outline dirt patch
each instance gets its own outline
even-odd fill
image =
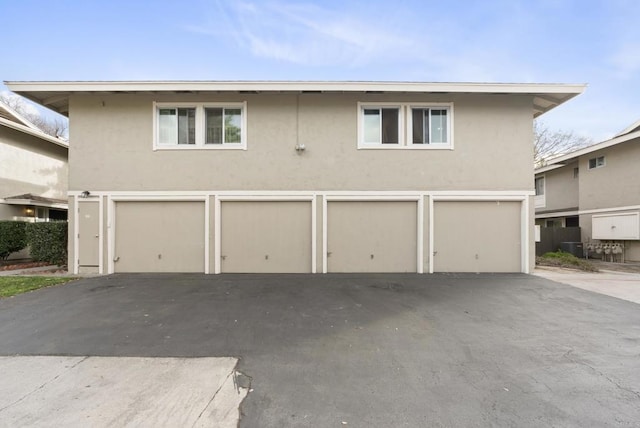
[[[7,261],[3,261],[0,265],[0,271],[6,271],[26,269],[30,268],[46,266],[50,265],[50,263],[44,262],[21,262]]]
[[[640,263],[636,262],[628,263],[618,263],[606,262],[601,260],[595,259],[590,259],[588,261],[600,270],[605,270],[621,272],[634,273],[640,273]]]

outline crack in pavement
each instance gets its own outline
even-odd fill
[[[28,397],[37,392],[43,389],[44,387],[60,378],[63,375],[76,367],[80,364],[87,360],[90,356],[84,356],[81,360],[70,366],[65,369],[65,370],[54,377],[48,380],[33,390],[21,397],[15,401],[1,408],[0,409],[0,413],[15,405],[19,403]]]

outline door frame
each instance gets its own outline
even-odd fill
[[[115,249],[116,213],[116,204],[119,202],[198,202],[204,202],[204,274],[209,273],[209,226],[210,207],[208,195],[150,195],[146,196],[134,195],[110,195],[108,198],[108,217],[110,220],[108,226],[108,243],[107,247],[108,261],[108,273],[112,275],[115,271],[114,253]]]
[[[79,213],[81,203],[98,203],[99,218],[98,245],[98,273],[103,275],[103,257],[104,259],[103,250],[104,245],[103,228],[104,223],[103,200],[102,196],[94,197],[82,197],[77,194],[74,197],[73,230],[74,236],[73,274],[79,274],[79,260],[80,250],[79,227],[80,218]]]
[[[322,255],[323,273],[328,273],[328,259],[327,255],[328,241],[328,206],[329,202],[380,202],[384,201],[391,202],[416,202],[417,206],[417,226],[416,230],[417,236],[417,249],[416,253],[417,263],[417,273],[421,274],[424,273],[422,260],[424,251],[424,229],[423,225],[424,211],[424,198],[421,194],[397,195],[333,195],[327,194],[323,199],[323,209],[322,214],[323,220]]]
[[[435,229],[434,206],[435,202],[445,202],[449,201],[456,202],[469,202],[494,201],[507,202],[512,201],[521,203],[520,227],[521,243],[521,272],[526,274],[530,273],[529,265],[528,261],[530,252],[529,243],[529,196],[515,196],[497,195],[493,196],[487,195],[459,195],[432,195],[429,199],[429,273],[434,273],[434,245],[435,239],[434,235]]]
[[[230,202],[234,201],[247,202],[288,202],[295,201],[311,203],[311,273],[317,273],[317,264],[316,260],[317,248],[316,240],[317,236],[316,194],[298,195],[232,195],[216,194],[214,201],[215,208],[214,217],[214,274],[221,274],[221,262],[220,258],[221,250],[221,240],[222,226],[221,222],[222,208],[222,202]]]

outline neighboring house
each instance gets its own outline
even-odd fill
[[[44,133],[21,115],[0,101],[0,220],[46,221],[67,219],[67,208],[68,142]]]
[[[535,188],[536,224],[542,227],[581,227],[581,242],[596,244],[622,244],[624,251],[624,259],[628,261],[640,261],[640,170],[637,166],[640,162],[640,121],[635,123],[611,139],[553,159],[546,165],[535,170]]]
[[[129,272],[529,272],[533,264],[533,119],[582,92],[585,85],[531,84],[326,82],[7,82],[8,88],[70,117],[70,266],[74,271]]]

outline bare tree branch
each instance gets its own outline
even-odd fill
[[[593,139],[586,137],[577,135],[569,131],[555,130],[551,130],[543,123],[536,120],[534,123],[534,164],[536,168],[546,165],[552,158],[562,155],[593,144]]]
[[[0,92],[0,100],[5,104],[41,130],[43,132],[51,136],[65,138],[68,131],[68,120],[63,117],[47,118],[43,116],[33,108],[30,108],[27,100],[15,94],[7,92]]]

